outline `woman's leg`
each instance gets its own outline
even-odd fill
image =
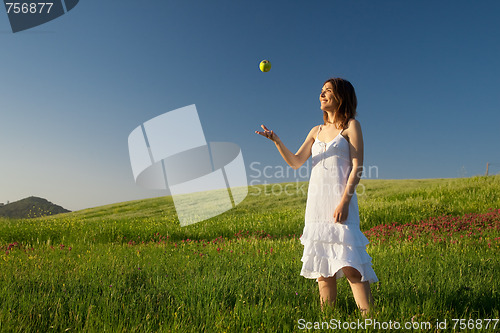
[[[318,284],[320,296],[321,308],[323,309],[325,303],[333,307],[335,305],[337,293],[337,287],[336,276],[326,278],[322,276],[318,278]]]
[[[361,282],[362,277],[358,270],[352,267],[343,267],[342,269],[344,274],[348,280],[352,290],[356,303],[363,315],[369,313],[370,309],[373,305],[374,301],[371,292],[370,285],[368,281]]]

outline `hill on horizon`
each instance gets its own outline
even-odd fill
[[[0,206],[0,217],[15,218],[32,218],[71,212],[71,211],[66,209],[47,200],[43,198],[32,196],[10,203]]]

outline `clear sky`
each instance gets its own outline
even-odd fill
[[[70,210],[163,195],[158,191],[147,190],[135,185],[129,159],[127,141],[130,132],[145,121],[171,110],[195,103],[207,141],[231,141],[241,147],[249,181],[254,181],[267,165],[268,183],[295,179],[293,173],[285,180],[278,173],[286,165],[271,142],[253,133],[262,123],[275,130],[290,150],[296,151],[311,128],[323,121],[318,99],[323,82],[330,77],[344,77],[353,83],[358,97],[358,116],[365,139],[365,168],[373,167],[369,178],[390,179],[449,178],[484,174],[487,162],[493,163],[490,172],[500,173],[500,44],[499,1],[332,1],[252,1],[82,0],[72,11],[44,25],[19,33],[12,33],[5,10],[0,11],[1,66],[0,99],[0,202],[15,201],[31,195],[43,197]],[[263,58],[272,61],[272,70],[267,73],[259,72],[258,65]]]

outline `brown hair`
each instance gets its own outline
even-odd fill
[[[329,78],[324,84],[329,82],[332,84],[334,97],[338,103],[338,108],[334,114],[334,119],[333,123],[338,127],[342,129],[346,129],[350,119],[354,119],[356,115],[357,100],[354,88],[350,82],[344,79],[340,78]],[[328,122],[328,113],[325,111],[323,111],[323,117],[325,126]]]

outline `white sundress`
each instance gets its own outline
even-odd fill
[[[321,276],[328,277],[336,275],[337,279],[343,277],[342,267],[348,266],[357,269],[362,276],[361,281],[377,282],[378,279],[372,267],[371,258],[366,251],[366,246],[369,242],[360,229],[359,209],[356,194],[352,196],[349,206],[348,219],[342,223],[334,222],[333,214],[343,195],[352,166],[350,156],[349,144],[340,132],[334,139],[327,143],[318,140],[318,136],[321,129],[321,124],[312,148],[312,169],[309,185],[305,216],[305,226],[300,240],[304,247],[302,260],[303,264],[300,275],[314,280]]]

